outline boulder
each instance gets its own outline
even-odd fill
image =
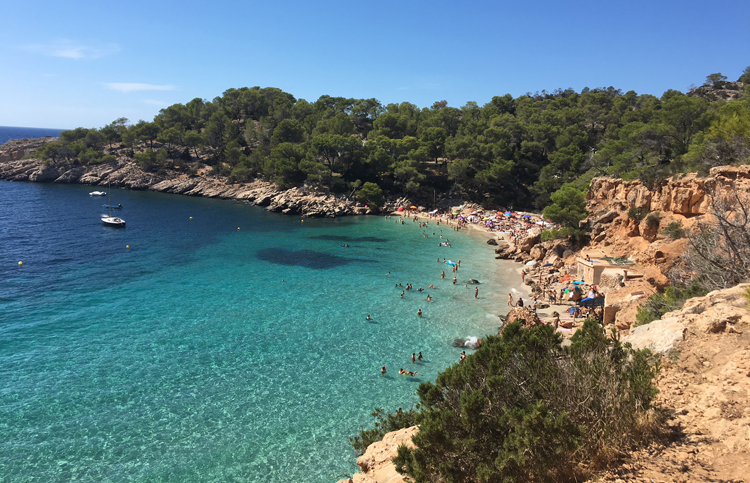
[[[524,328],[530,328],[538,325],[542,323],[536,313],[529,307],[514,307],[508,313],[505,320],[504,327],[515,321],[520,321]]]
[[[351,481],[355,483],[404,483],[408,480],[397,472],[392,460],[397,454],[399,446],[404,445],[410,448],[416,448],[411,438],[420,430],[416,425],[386,434],[381,441],[371,444],[363,455],[356,461],[362,473],[355,473],[351,479],[341,481]]]
[[[668,317],[632,329],[628,335],[623,338],[623,342],[631,343],[634,349],[649,349],[658,354],[665,354],[674,349],[679,342],[684,340],[687,329],[679,317]]]
[[[536,228],[530,231],[524,239],[517,240],[517,245],[518,251],[525,253],[529,253],[529,252],[533,246],[540,242],[542,229]]]

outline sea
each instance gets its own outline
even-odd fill
[[[0,146],[10,140],[14,139],[33,138],[38,138],[50,136],[57,137],[64,129],[38,128],[20,127],[0,126]]]
[[[241,202],[77,185],[0,182],[0,482],[334,482],[359,470],[348,438],[375,422],[370,414],[377,406],[390,412],[415,406],[418,386],[458,360],[461,349],[451,345],[455,339],[497,333],[508,292],[521,285],[514,263],[497,260],[485,238],[431,223],[425,229],[413,221],[375,216],[311,219],[276,214]],[[125,228],[104,227],[99,219],[110,199],[127,223]],[[455,285],[445,260],[462,260]],[[398,375],[401,367],[419,373],[415,377]],[[421,352],[425,359],[412,363],[411,354]],[[105,197],[89,196],[96,189],[108,191]]]

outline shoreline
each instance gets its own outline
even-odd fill
[[[506,259],[496,259],[493,245],[487,244],[487,250],[490,252],[491,260],[502,263],[496,265],[507,264],[518,277],[515,281],[509,281],[508,285],[513,294],[514,300],[518,299],[519,295],[527,300],[531,299],[533,295],[531,288],[523,282],[518,285],[517,280],[521,279],[525,266],[521,263]],[[504,234],[487,231],[482,225],[468,224],[459,231],[453,231],[457,234],[463,234],[469,237],[486,241],[490,239],[507,242],[509,241]],[[437,219],[425,213],[409,213],[395,211],[387,214],[391,216],[399,216],[405,219],[412,219],[416,217],[421,221],[425,221],[440,226],[451,226],[448,220],[443,215]],[[506,296],[504,292],[495,294],[500,301],[504,300]],[[492,313],[499,317],[504,317],[512,307],[508,307],[505,313]],[[502,312],[506,306],[499,302],[498,312]],[[500,266],[493,269],[493,272],[499,277]],[[436,221],[440,221],[440,225],[435,224]],[[503,325],[502,318],[499,323]]]

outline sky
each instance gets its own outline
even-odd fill
[[[693,85],[701,85],[709,74],[720,72],[735,81],[750,64],[750,2],[743,0],[619,1],[555,0],[497,1],[383,0],[376,2],[342,1],[191,1],[130,0],[124,1],[2,1],[0,39],[0,125],[70,129],[77,127],[99,128],[119,118],[151,121],[161,108],[199,98],[210,100],[232,87],[276,87],[311,103],[323,95],[377,99],[383,104],[409,102],[425,108],[442,99],[457,108],[472,100],[482,106],[497,95],[518,95],[559,88],[609,87],[659,96],[669,88],[685,92]]]

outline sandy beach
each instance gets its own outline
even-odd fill
[[[568,329],[561,327],[557,330],[566,338],[571,337],[583,322],[583,318],[574,319],[567,311],[576,304],[572,302],[567,302],[552,304],[547,300],[540,298],[538,303],[544,308],[537,309],[537,315],[542,322],[552,323],[554,313],[558,312],[561,322],[573,322],[573,329]],[[523,298],[525,307],[531,306],[533,302],[533,293],[530,286],[525,284],[521,273],[526,272],[528,277],[538,277],[538,271],[519,263],[506,260],[505,263],[514,265],[512,271],[518,276],[512,284],[513,303],[517,302],[519,298]],[[510,243],[507,234],[489,230],[481,224],[466,223],[460,230],[454,232],[454,237],[460,234],[481,239],[485,241],[493,239],[499,243],[503,242]],[[427,222],[429,226],[447,226],[453,229],[457,225],[445,216],[434,217],[424,212],[401,211],[403,212],[392,212],[391,215],[413,220],[415,216],[420,222]],[[498,315],[505,315],[513,308],[502,303],[502,309]],[[487,244],[487,256],[494,258],[494,246]],[[491,295],[507,301],[507,294],[498,292]],[[554,289],[558,291],[564,284],[554,284]],[[501,270],[500,265],[497,270]]]

